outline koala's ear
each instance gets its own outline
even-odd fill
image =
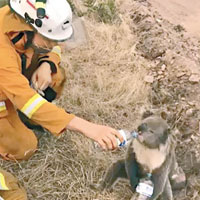
[[[168,116],[167,112],[163,111],[160,113],[160,117],[165,120],[169,119],[168,118]]]
[[[142,115],[142,120],[147,118],[153,115],[154,113],[149,110],[145,111]]]

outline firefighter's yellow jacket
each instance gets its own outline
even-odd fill
[[[10,173],[2,169],[0,169],[0,200],[27,200],[27,195],[25,189],[21,186],[16,178]]]
[[[59,135],[69,122],[74,118],[74,114],[69,114],[63,109],[59,108],[53,104],[48,102],[34,90],[29,86],[29,82],[26,77],[22,73],[22,63],[21,54],[25,55],[26,59],[26,68],[29,68],[33,54],[33,50],[31,47],[25,48],[27,37],[26,33],[33,32],[32,27],[25,23],[26,22],[14,13],[11,12],[9,6],[6,6],[0,9],[0,155],[2,148],[5,154],[5,147],[1,147],[1,143],[2,135],[6,136],[7,129],[11,129],[2,121],[9,118],[13,118],[8,120],[10,127],[14,126],[15,120],[19,120],[10,116],[18,114],[11,114],[17,109],[24,113],[29,119],[45,128],[55,135]],[[56,68],[52,75],[54,88],[59,87],[60,81],[62,74],[59,69],[60,55],[55,49],[52,52],[40,55],[40,62],[46,61],[53,63]],[[8,137],[19,137],[13,135],[13,133]],[[7,139],[9,145],[9,138],[6,138],[5,143]],[[21,126],[21,124],[16,126]]]

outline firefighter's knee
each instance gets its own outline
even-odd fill
[[[23,146],[21,146],[21,147],[16,155],[16,158],[14,159],[21,160],[27,160],[36,152],[38,144],[37,138],[35,136],[33,140],[33,138],[30,140],[32,141],[27,144]]]
[[[27,200],[27,195],[25,190],[20,184],[17,179],[12,174],[1,169],[0,170],[1,176],[1,180],[0,180],[1,184],[2,187],[2,184],[5,188],[5,186],[7,187],[6,190],[0,190],[0,197],[1,197],[5,200]],[[3,185],[2,182],[3,180]]]
[[[9,160],[14,160],[12,161],[19,160],[27,160],[36,152],[38,143],[37,138],[34,136],[26,141],[22,141],[24,142],[15,146],[15,149],[10,150],[6,151],[5,150],[3,154],[2,152],[1,155],[4,159]]]
[[[26,191],[23,189],[14,189],[16,190],[2,191],[0,193],[0,197],[1,195],[3,199],[6,200],[27,200],[27,198]]]

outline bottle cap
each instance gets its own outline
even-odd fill
[[[152,176],[152,174],[151,173],[147,173],[147,178],[151,178]]]
[[[138,137],[138,133],[136,131],[132,131],[131,134],[133,138],[137,138]]]

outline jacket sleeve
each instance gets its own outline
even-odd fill
[[[44,62],[46,62],[50,64],[51,68],[52,74],[57,73],[58,69],[59,69],[59,65],[61,60],[61,48],[59,46],[55,46],[52,50],[52,51],[44,55],[44,54],[39,56],[38,60],[38,64],[39,66]]]
[[[11,48],[6,47],[0,49],[0,89],[14,105],[18,109],[25,114],[25,115],[38,124],[39,124],[54,134],[58,136],[67,125],[74,117],[74,115],[66,113],[64,110],[48,102],[33,90],[29,85],[28,81],[21,73],[21,62],[20,58],[16,52]]]
[[[52,51],[44,55],[44,54],[39,56],[38,63],[39,67],[43,62],[46,62],[50,64],[52,73],[52,81],[51,86],[57,94],[56,98],[59,98],[62,92],[64,85],[64,84],[66,80],[66,73],[64,68],[60,66],[61,56],[61,49],[59,46],[55,46],[52,50]]]

